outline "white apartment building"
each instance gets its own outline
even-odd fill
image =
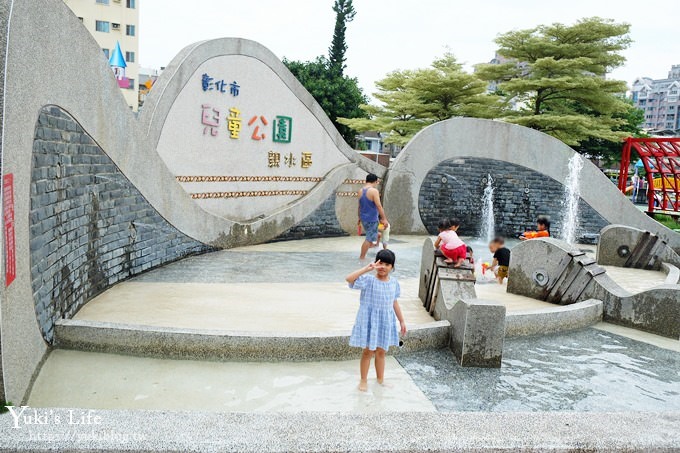
[[[127,65],[125,69],[125,79],[119,80],[119,85],[128,104],[134,112],[138,110],[139,71],[139,37],[139,0],[64,0],[65,3],[82,22],[95,39],[102,49],[107,60],[118,42]]]
[[[652,79],[648,77],[637,78],[633,83],[631,93],[634,104],[645,112],[644,128],[652,133],[665,132],[669,133],[680,130],[680,65],[673,65],[666,79]]]

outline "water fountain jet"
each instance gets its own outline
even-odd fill
[[[570,158],[568,166],[569,170],[568,175],[565,181],[565,197],[563,203],[564,213],[561,230],[561,238],[566,242],[570,244],[574,244],[576,239],[576,233],[579,226],[578,211],[578,207],[580,196],[579,182],[580,174],[583,165],[583,161],[579,155],[576,154]]]
[[[495,232],[495,224],[494,213],[493,198],[494,190],[493,185],[493,180],[490,174],[487,175],[487,184],[484,190],[483,198],[482,199],[483,205],[482,209],[480,239],[485,240],[487,244],[494,238]]]

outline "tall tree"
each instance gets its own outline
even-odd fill
[[[335,0],[333,10],[336,14],[336,21],[331,45],[329,49],[329,59],[331,68],[342,73],[345,67],[345,55],[347,50],[346,37],[347,24],[353,20],[356,14],[352,4],[352,0]]]
[[[457,116],[467,116],[487,118],[494,117],[498,112],[498,97],[486,94],[486,83],[480,80],[473,74],[466,73],[452,54],[446,53],[443,57],[435,60],[430,68],[411,70],[400,70],[389,73],[385,78],[376,82],[378,92],[373,95],[382,105],[362,105],[361,109],[365,111],[369,118],[349,119],[340,117],[339,122],[347,125],[358,131],[373,130],[389,134],[384,142],[404,145],[421,129],[432,123]]]
[[[332,43],[329,49],[329,57],[320,56],[312,61],[291,61],[284,58],[283,62],[321,106],[347,143],[354,143],[356,134],[351,128],[337,121],[338,117],[349,118],[361,118],[367,115],[359,106],[366,103],[367,99],[358,84],[358,80],[344,75],[344,65],[347,48],[345,36],[347,28],[347,23],[352,21],[356,13],[352,4],[352,0],[335,0],[333,10],[336,14],[336,21]]]
[[[514,108],[504,113],[504,120],[536,129],[552,135],[570,145],[577,145],[581,142],[592,138],[617,142],[628,134],[620,129],[626,122],[624,117],[629,108],[622,95],[628,89],[624,81],[608,80],[605,74],[625,63],[625,57],[619,53],[630,45],[629,25],[595,17],[583,19],[570,26],[557,23],[524,30],[513,31],[500,35],[495,42],[500,46],[498,53],[507,59],[506,63],[477,65],[476,74],[484,80],[498,82],[499,91]]]
[[[284,58],[283,62],[320,105],[343,137],[349,143],[354,143],[356,134],[353,130],[337,121],[337,117],[352,118],[359,118],[367,115],[359,106],[366,103],[367,99],[358,85],[358,80],[339,73],[331,67],[330,60],[320,55],[316,60],[307,62],[295,61],[290,61]]]

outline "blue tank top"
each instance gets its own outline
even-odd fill
[[[359,203],[360,219],[365,222],[377,222],[379,218],[377,206],[372,200],[368,199],[366,193],[369,188],[362,188],[362,194],[359,199]]]

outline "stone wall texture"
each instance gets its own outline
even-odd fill
[[[349,235],[341,226],[336,213],[336,194],[334,193],[327,199],[312,213],[295,226],[286,231],[270,242],[275,242],[287,240],[345,236]]]
[[[6,57],[6,49],[8,33],[9,5],[8,0],[0,0],[0,82],[0,116],[2,116],[4,109],[4,99],[5,73],[4,68]],[[0,174],[2,174],[2,135],[0,132]],[[5,119],[0,117],[0,131],[2,131],[4,120]]]
[[[154,267],[194,254],[209,251],[211,248],[182,234],[161,217],[104,152],[69,114],[60,107],[43,107],[36,126],[32,158],[32,172],[30,202],[30,248],[32,285],[36,314],[45,341],[52,342],[55,321],[60,318],[70,318],[83,304],[115,283]]]
[[[482,224],[481,219],[484,191],[490,174],[492,179],[494,210],[496,233],[508,237],[516,237],[527,229],[535,229],[536,218],[541,214],[551,217],[551,235],[559,237],[563,208],[564,188],[561,183],[549,177],[522,166],[491,159],[466,157],[446,160],[430,170],[424,179],[419,192],[419,209],[421,218],[429,233],[436,234],[438,221],[443,218],[456,217],[462,222],[459,231],[460,235],[475,236],[479,234]],[[582,199],[579,204],[579,219],[580,227],[577,232],[577,238],[588,233],[597,233],[609,223],[588,205]]]
[[[4,122],[4,117],[2,117],[4,106],[4,74],[6,43],[8,34],[7,31],[8,11],[9,5],[7,0],[0,0],[0,131],[2,131]],[[2,344],[1,325],[0,328],[0,401],[5,401],[4,383],[2,365]],[[2,135],[0,132],[0,175],[2,175]],[[4,260],[4,256],[0,254],[0,260]],[[0,268],[4,273],[4,263]],[[3,230],[0,227],[0,232]]]

